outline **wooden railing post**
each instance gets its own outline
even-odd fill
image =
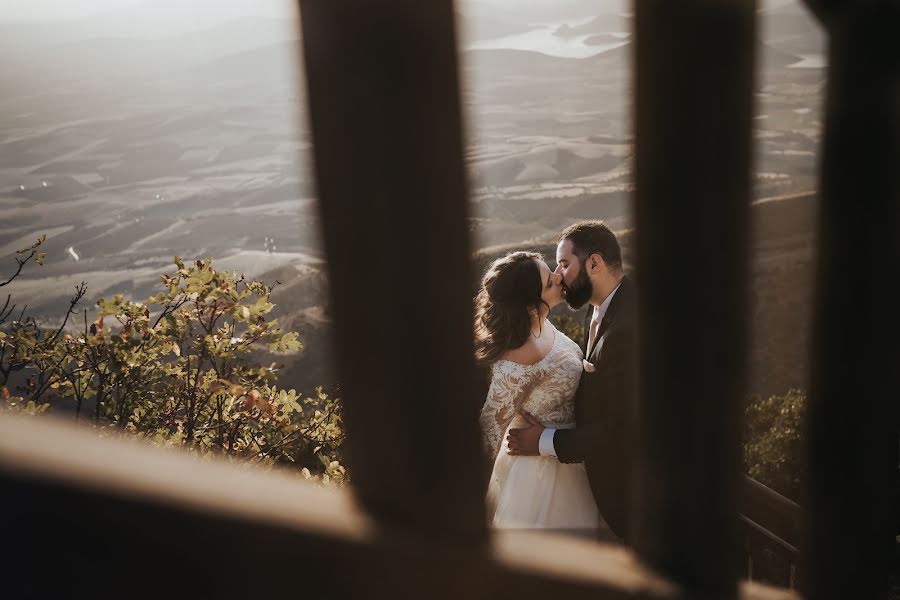
[[[450,0],[300,0],[301,21],[319,205],[330,286],[330,304],[336,332],[334,361],[345,404],[348,456],[354,490],[368,511],[389,528],[448,544],[479,546],[486,540],[482,463],[477,422],[480,400],[474,392],[470,255],[453,4]]]
[[[802,585],[810,598],[884,598],[887,594],[888,561],[895,543],[891,512],[896,499],[898,412],[900,408],[900,161],[900,2],[875,0],[869,1],[808,2],[829,32],[829,67],[825,113],[825,133],[821,166],[821,207],[808,437],[810,454],[805,505],[809,515],[806,547],[800,550],[806,562]]]
[[[739,470],[740,408],[742,404],[747,353],[748,247],[755,2],[751,0],[636,0],[636,20],[636,270],[640,299],[641,404],[639,417],[641,450],[637,548],[642,558],[683,585],[690,597],[734,598],[740,556],[736,496]]]

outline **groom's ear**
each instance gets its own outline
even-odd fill
[[[595,272],[601,266],[605,266],[603,259],[600,255],[595,253],[590,255],[587,262],[590,272]]]

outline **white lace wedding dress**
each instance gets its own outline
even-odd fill
[[[578,345],[546,321],[546,325],[555,336],[552,348],[543,359],[532,365],[524,365],[500,359],[491,366],[492,377],[487,397],[481,412],[480,421],[487,452],[495,459],[487,493],[488,515],[494,528],[533,528],[576,529],[586,533],[606,526],[599,514],[591,492],[583,463],[563,464],[554,457],[508,455],[506,433],[510,427],[522,427],[527,425],[518,413],[524,409],[545,426],[560,429],[574,427],[574,398],[583,368],[582,352]]]

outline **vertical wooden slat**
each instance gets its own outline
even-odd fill
[[[300,0],[300,6],[316,176],[336,338],[336,365],[345,400],[350,465],[355,490],[365,507],[385,525],[449,543],[479,545],[485,540],[484,495],[477,416],[480,399],[474,394],[469,250],[453,6],[451,0]]]
[[[637,549],[642,558],[683,585],[691,597],[733,597],[736,593],[739,545],[736,492],[739,470],[739,420],[747,356],[748,228],[755,3],[751,0],[636,0],[636,71],[637,185],[635,211],[637,244],[636,273],[640,292],[641,448]]]
[[[820,239],[808,433],[810,452],[806,500],[809,516],[805,588],[810,598],[884,598],[887,594],[888,560],[893,550],[896,523],[891,522],[892,504],[896,502],[898,411],[900,407],[900,2],[871,1],[867,2],[810,2],[829,32],[829,67],[821,180]]]

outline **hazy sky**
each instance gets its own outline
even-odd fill
[[[90,15],[110,9],[140,2],[142,0],[79,0],[74,2],[70,0],[0,0],[0,20],[9,21],[57,19]]]
[[[176,19],[180,17],[218,13],[228,17],[247,15],[279,17],[292,15],[296,5],[296,0],[88,0],[0,0],[0,21],[51,20],[96,16],[106,13],[118,13],[123,16],[129,11],[136,11],[142,14],[169,15]]]
[[[143,14],[151,13],[156,16],[169,14],[174,19],[219,13],[226,18],[247,15],[278,17],[294,15],[297,0],[0,0],[0,21],[51,20],[83,17],[112,12],[122,13],[139,6],[139,12]],[[474,4],[491,5],[504,8],[519,8],[540,5],[546,6],[549,0],[457,0],[458,5]],[[613,7],[628,7],[631,3],[627,0],[598,0],[598,4],[603,4]],[[795,2],[797,0],[761,0],[762,7]]]

